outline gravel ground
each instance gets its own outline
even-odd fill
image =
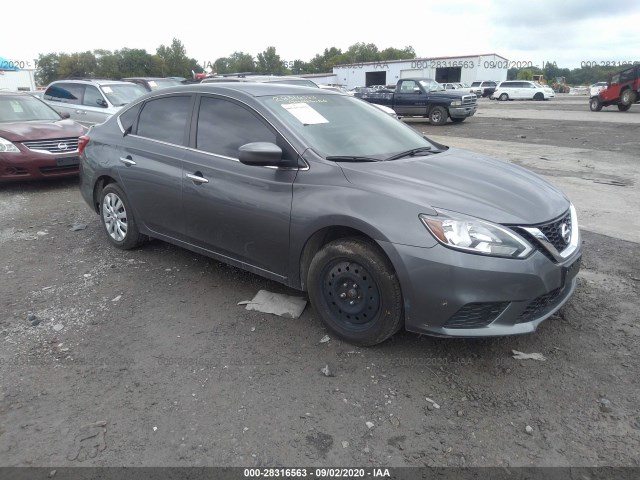
[[[297,291],[156,240],[135,251],[121,252],[109,247],[97,218],[81,200],[75,180],[0,187],[0,456],[2,466],[602,466],[640,466],[639,355],[640,245],[613,229],[583,228],[584,258],[575,297],[532,335],[481,340],[439,339],[403,332],[376,348],[357,348],[333,338],[320,342],[327,333],[310,305],[297,321],[245,310],[236,303],[252,298],[259,289],[295,295]],[[632,179],[627,188],[634,188],[637,174],[637,127],[627,124],[477,117],[460,124],[437,128],[411,120],[414,127],[449,143],[469,146],[474,139],[500,156],[516,138],[523,150],[537,145],[584,149],[584,159],[599,163],[598,151],[624,157],[618,176]],[[574,97],[546,102],[500,102],[500,109],[554,111],[585,109]],[[602,212],[620,190],[608,184],[588,207]],[[546,360],[515,360],[511,350],[542,354]],[[542,173],[552,178],[559,165],[550,161]],[[498,108],[497,102],[480,102],[485,111]],[[332,378],[320,372],[328,364]]]

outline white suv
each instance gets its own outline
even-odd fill
[[[555,93],[550,87],[531,81],[514,80],[512,81],[502,81],[490,98],[503,101],[520,99],[535,100],[546,100],[555,97]]]
[[[52,82],[44,92],[42,99],[57,111],[63,113],[69,113],[70,118],[84,125],[88,126],[106,121],[109,117],[119,111],[123,106],[148,92],[141,86],[130,82],[120,81],[89,79],[71,79]]]

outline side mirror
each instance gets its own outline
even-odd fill
[[[70,117],[70,113],[66,112],[58,112],[60,116],[64,119],[69,119]]]
[[[282,163],[282,149],[273,143],[267,142],[252,142],[239,147],[239,160],[242,164],[257,166],[280,166]]]
[[[107,108],[108,106],[107,102],[103,99],[101,98],[96,100],[97,105],[104,108]]]
[[[413,89],[413,93],[419,94],[422,93],[421,89],[418,87],[414,87]]]

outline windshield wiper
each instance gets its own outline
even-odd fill
[[[355,162],[377,162],[381,160],[370,157],[362,156],[356,156],[340,155],[338,156],[329,156],[325,158],[328,160],[336,161]]]
[[[431,152],[432,148],[431,146],[423,147],[416,148],[399,153],[392,156],[384,160],[389,161],[394,160],[405,157],[410,156],[412,157],[423,153]]]

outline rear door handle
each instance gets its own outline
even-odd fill
[[[132,166],[136,165],[136,162],[132,160],[131,156],[126,156],[128,157],[120,157],[119,160],[127,166]]]
[[[186,174],[186,177],[193,181],[197,183],[207,183],[210,181],[200,175],[203,175],[199,172],[195,172],[195,174]]]

